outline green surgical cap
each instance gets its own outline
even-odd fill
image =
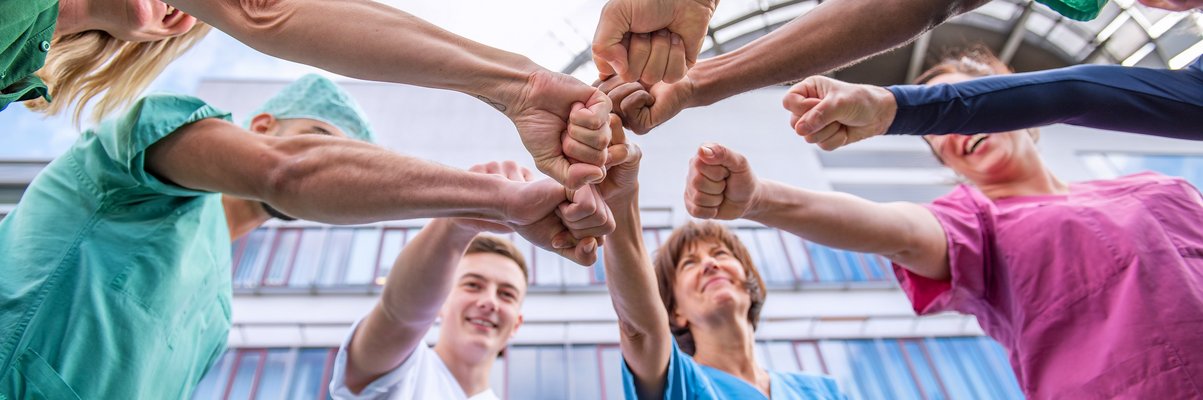
[[[1108,0],[1036,0],[1064,16],[1071,19],[1081,21],[1088,21],[1092,20],[1098,16],[1101,10],[1106,4]]]
[[[250,118],[263,113],[271,114],[278,119],[287,119],[302,118],[318,120],[339,128],[350,138],[374,143],[374,136],[365,115],[356,102],[333,82],[316,74],[307,74],[284,88],[251,114]],[[252,119],[248,119],[244,125],[249,126]]]

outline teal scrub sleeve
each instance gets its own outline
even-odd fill
[[[49,90],[43,81],[33,74],[43,67],[52,40],[58,14],[58,0],[0,0],[0,111],[4,110],[10,103],[29,100],[40,97],[50,101]]]
[[[107,189],[122,188],[146,193],[182,197],[198,196],[211,193],[182,187],[160,179],[146,170],[145,153],[148,148],[186,125],[208,118],[219,118],[231,122],[231,114],[218,109],[195,97],[169,94],[153,94],[139,100],[121,117],[102,124],[95,133],[102,144],[108,156],[122,174],[109,175],[110,180],[115,177],[117,182],[110,182]],[[98,183],[102,186],[107,186],[102,177]]]

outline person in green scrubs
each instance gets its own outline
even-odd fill
[[[576,240],[555,214],[561,204],[602,204],[596,191],[578,190],[570,203],[564,187],[551,179],[520,183],[495,175],[463,171],[400,155],[367,143],[373,135],[357,105],[332,82],[312,74],[286,87],[249,120],[249,130],[230,123],[230,115],[190,96],[150,94],[121,116],[83,133],[73,147],[50,164],[33,180],[17,207],[0,222],[0,378],[0,399],[177,399],[187,397],[225,346],[231,319],[230,241],[266,220],[267,208],[276,214],[332,223],[355,223],[423,217],[459,216],[502,222],[530,240],[583,264],[593,264],[597,242],[593,237]]]

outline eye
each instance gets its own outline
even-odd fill
[[[478,290],[482,288],[482,287],[479,283],[470,281],[464,283],[463,286],[469,289],[474,290]]]
[[[506,300],[513,301],[517,299],[517,294],[511,291],[505,291],[501,292],[501,297]]]
[[[682,260],[679,264],[677,268],[684,269],[690,267],[696,264],[695,260],[691,258],[690,258]]]

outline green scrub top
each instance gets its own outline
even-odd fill
[[[1097,17],[1106,4],[1108,0],[1037,0],[1038,2],[1047,6],[1062,15],[1073,20],[1084,21],[1090,21]]]
[[[214,361],[224,352],[230,325],[231,276],[230,239],[220,195],[183,188],[153,177],[146,169],[145,150],[180,127],[205,118],[229,119],[229,115],[191,96],[153,95],[139,100],[124,116],[104,122],[94,130],[86,131],[69,151],[48,165],[32,182],[13,212],[0,222],[0,376],[0,400],[40,398],[57,399],[186,399]]]
[[[49,102],[50,98],[45,82],[33,74],[42,67],[50,47],[59,10],[59,2],[55,0],[0,0],[0,55],[0,112],[12,103],[43,97]]]

